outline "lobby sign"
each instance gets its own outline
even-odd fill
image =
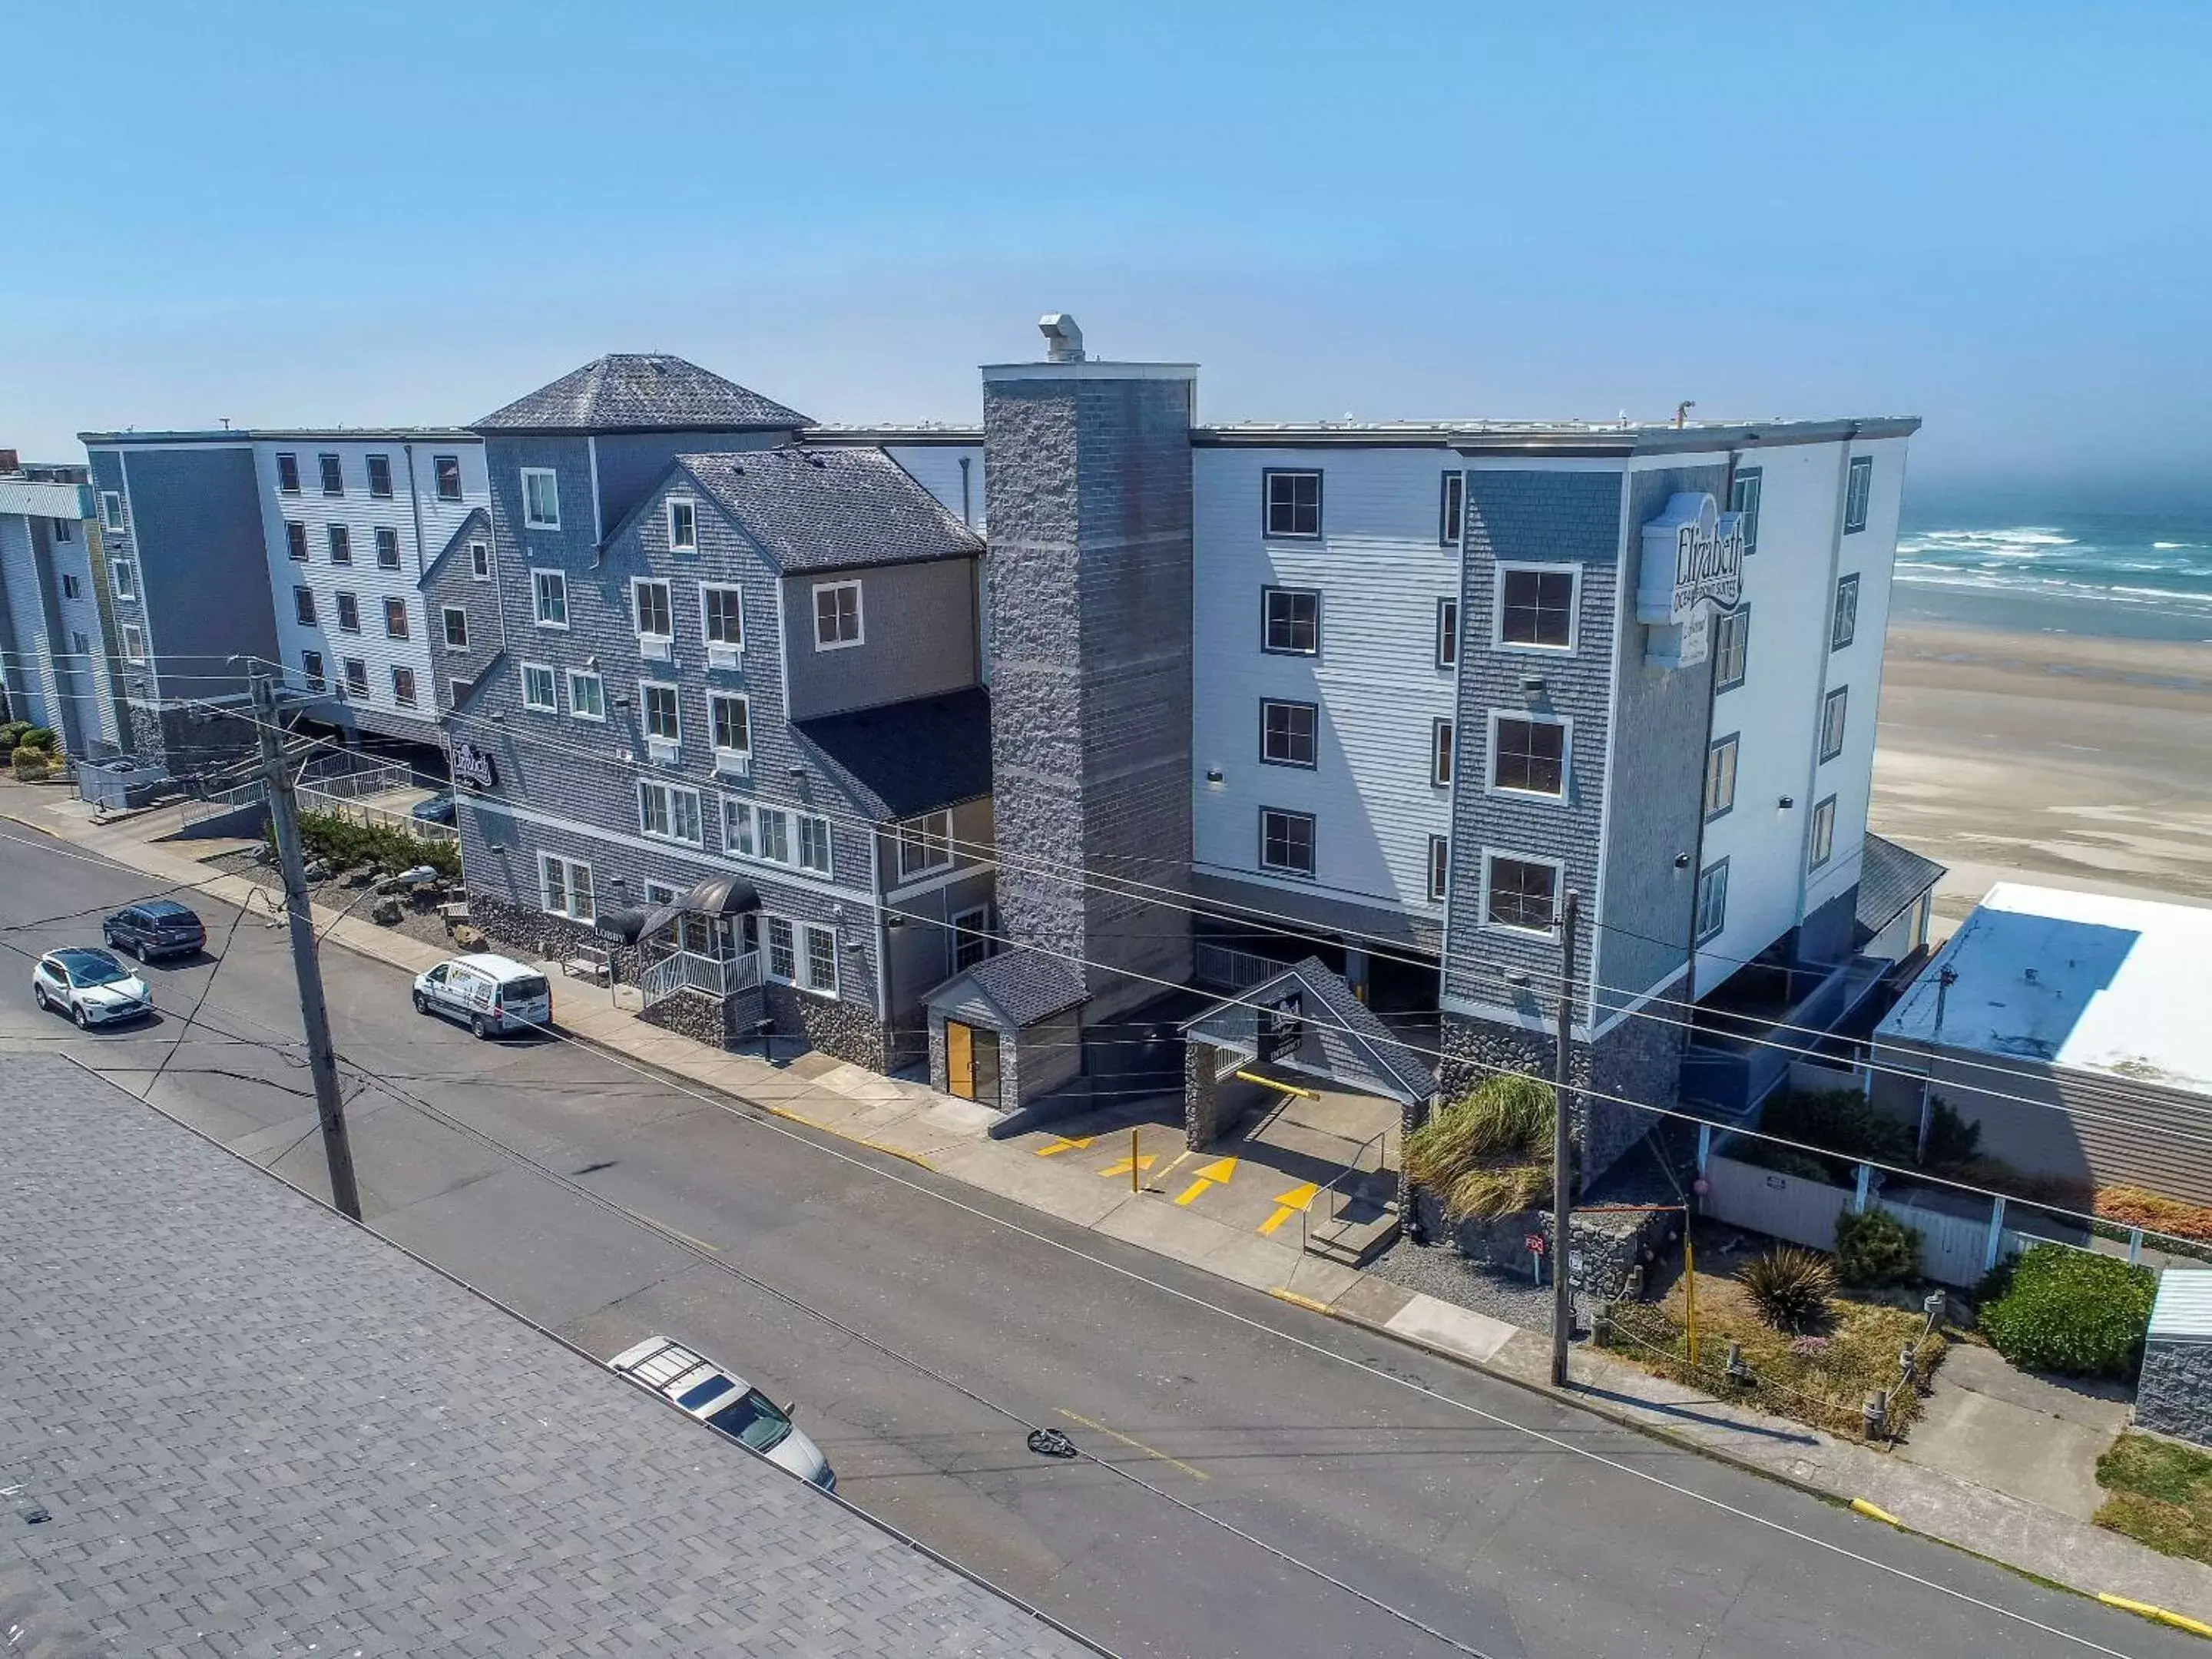
[[[1719,512],[1711,494],[1685,490],[1671,496],[1661,514],[1644,526],[1638,592],[1638,617],[1647,626],[1646,659],[1657,666],[1687,667],[1705,662],[1709,655],[1712,618],[1717,612],[1735,609],[1741,600],[1745,537],[1741,514]]]
[[[454,781],[475,791],[490,790],[497,785],[497,769],[493,756],[471,743],[465,741],[454,744],[452,751],[451,768]]]

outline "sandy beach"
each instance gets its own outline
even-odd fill
[[[1872,828],[1951,866],[1938,892],[1938,914],[1955,922],[1993,881],[2020,877],[2071,887],[2212,903],[2212,645],[2166,644],[2085,636],[1935,627],[1893,619],[1888,636],[1874,780]]]

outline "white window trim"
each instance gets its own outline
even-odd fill
[[[362,635],[358,593],[345,590],[336,590],[333,593],[334,623],[337,631],[358,636]],[[350,627],[343,620],[349,607],[354,617]]]
[[[135,665],[143,665],[147,660],[143,629],[137,624],[126,623],[122,625],[123,647],[125,660]]]
[[[954,913],[949,918],[947,968],[948,974],[964,972],[990,957],[994,941],[991,936],[990,906],[987,903]],[[975,963],[963,968],[959,962],[961,935],[963,931],[975,935],[981,948],[981,955]]]
[[[744,853],[726,848],[728,856],[776,868],[798,872],[809,878],[828,882],[834,880],[836,862],[834,827],[826,815],[758,800],[740,800],[752,811],[754,852]],[[799,827],[802,821],[817,822],[823,828],[823,844],[830,852],[830,867],[823,870],[801,862],[802,839]],[[781,814],[785,819],[785,844],[791,856],[787,859],[775,859],[759,850],[766,842],[760,826],[761,817],[769,813]]]
[[[1572,655],[1579,648],[1581,583],[1584,570],[1582,563],[1571,562],[1500,562],[1493,567],[1490,611],[1492,649],[1502,652],[1555,658]],[[1568,643],[1558,646],[1506,641],[1503,633],[1504,583],[1508,574],[1522,573],[1541,574],[1568,574],[1573,580],[1569,608],[1570,637]]]
[[[558,677],[552,664],[522,660],[519,665],[523,708],[528,712],[548,714],[557,714],[559,711]],[[535,703],[530,701],[531,674],[534,671],[543,671],[553,692],[553,699],[550,704]]]
[[[811,588],[814,648],[817,653],[855,647],[866,644],[865,600],[862,580],[853,579],[844,580],[815,583]],[[854,612],[857,632],[854,638],[823,643],[820,632],[820,596],[825,592],[838,592],[848,587],[854,591],[855,597]]]
[[[472,539],[469,544],[470,568],[472,580],[487,583],[491,580],[489,544],[485,541]],[[483,556],[480,562],[477,556],[480,552]]]
[[[345,697],[368,701],[371,696],[366,659],[345,657],[340,659],[340,678]],[[360,670],[356,688],[355,669]]]
[[[673,584],[665,578],[640,575],[630,580],[630,621],[641,649],[650,644],[667,648],[645,653],[658,659],[665,658],[672,652],[675,608],[673,598]],[[639,623],[641,611],[638,600],[639,592],[648,586],[666,589],[669,630],[666,634],[647,633]]]
[[[643,778],[637,780],[637,800],[641,835],[651,840],[702,848],[705,844],[704,798],[702,791],[690,786],[653,778]],[[686,794],[693,799],[700,828],[700,836],[695,840],[675,833],[675,797]],[[665,832],[649,828],[645,805],[646,793],[652,790],[663,791],[668,797],[670,831]]]
[[[1850,740],[1849,710],[1849,685],[1832,689],[1824,694],[1816,738],[1818,744],[1818,764],[1825,764],[1842,757],[1848,748]],[[1834,748],[1830,748],[1827,742],[1827,731],[1831,709],[1839,707],[1844,710]]]
[[[1290,808],[1262,805],[1259,809],[1259,819],[1256,826],[1258,836],[1255,856],[1257,867],[1263,872],[1310,882],[1317,879],[1319,873],[1319,836],[1318,815]],[[1271,812],[1288,817],[1304,818],[1309,825],[1309,844],[1311,863],[1305,868],[1267,862],[1266,852],[1267,839],[1265,826],[1266,817]]]
[[[568,670],[565,676],[568,683],[569,709],[572,717],[578,720],[603,724],[606,722],[605,685],[604,677],[592,671]],[[575,696],[575,685],[579,680],[589,680],[599,684],[599,713],[587,712]]]
[[[698,550],[697,533],[697,503],[696,499],[687,495],[668,496],[664,502],[664,524],[672,552],[696,553]],[[692,526],[692,539],[687,544],[678,543],[675,534],[676,507],[680,505],[690,509]]]
[[[1484,763],[1484,793],[1565,806],[1571,800],[1574,785],[1572,716],[1545,716],[1524,708],[1492,708],[1486,711]],[[1533,723],[1554,725],[1563,728],[1561,789],[1556,793],[1504,786],[1496,781],[1499,725],[1504,720],[1517,720]]]
[[[894,838],[897,878],[901,884],[951,869],[956,861],[952,846],[951,814],[948,808],[901,821],[895,828]],[[910,829],[920,839],[921,848],[927,862],[909,867],[907,856],[910,844],[906,835]]]
[[[470,648],[467,611],[463,606],[441,606],[441,639],[444,649],[449,652],[467,652]],[[460,639],[457,644],[453,636],[452,619],[457,617],[461,619]]]
[[[800,923],[797,919],[781,914],[763,911],[760,915],[760,973],[764,981],[800,988],[799,979],[801,967]],[[792,944],[793,973],[787,975],[776,973],[772,967],[773,957],[769,935],[771,922],[781,923],[790,931]]]
[[[710,666],[719,665],[718,656],[726,655],[733,662],[743,653],[746,628],[742,586],[720,583],[702,583],[699,587],[701,636],[707,650]],[[735,642],[714,640],[709,632],[708,616],[708,595],[716,593],[737,596],[738,639]]]
[[[1458,773],[1457,724],[1455,717],[1432,718],[1429,752],[1429,783],[1433,789],[1452,789]]]
[[[1515,937],[1551,940],[1558,939],[1558,920],[1564,905],[1565,865],[1564,860],[1510,848],[1485,846],[1480,854],[1480,878],[1476,915],[1478,930]],[[1490,921],[1489,909],[1493,864],[1500,859],[1551,868],[1554,872],[1553,904],[1554,925],[1547,929],[1534,929]]]
[[[550,468],[524,467],[520,469],[522,492],[523,526],[526,530],[544,530],[560,531],[561,526],[557,471]],[[551,482],[553,516],[550,520],[532,518],[530,482],[534,477],[543,477]]]
[[[134,561],[122,558],[109,560],[112,591],[118,599],[137,599]]]
[[[1740,788],[1742,751],[1741,730],[1715,737],[1708,742],[1705,772],[1701,783],[1701,811],[1708,824],[1732,813]],[[1725,750],[1731,756],[1728,775],[1728,798],[1725,804],[1716,807],[1712,803],[1715,759]]]
[[[103,490],[100,495],[101,522],[104,528],[119,532],[125,528],[124,495],[120,491]]]
[[[1435,627],[1433,641],[1433,666],[1438,672],[1453,672],[1456,671],[1462,648],[1461,611],[1461,599],[1456,594],[1437,597],[1435,606]],[[1447,659],[1443,649],[1446,639],[1445,617],[1449,611],[1451,620],[1449,636],[1452,654]]]
[[[1428,839],[1425,874],[1428,902],[1432,904],[1443,904],[1449,898],[1450,869],[1449,865],[1449,837],[1446,835],[1431,834]]]
[[[569,618],[564,569],[544,567],[531,567],[531,577],[533,622],[536,627],[550,631],[569,632],[572,625]],[[550,576],[559,584],[562,620],[550,621],[545,617],[540,579]]]
[[[718,761],[726,757],[750,767],[751,720],[749,694],[711,689],[708,692],[708,732],[714,754]],[[716,703],[732,701],[744,706],[744,724],[747,741],[743,748],[726,748],[719,743],[715,726]]]
[[[1836,821],[1838,811],[1838,796],[1832,793],[1815,803],[1809,819],[1808,832],[1808,870],[1819,870],[1826,866],[1833,857]],[[1825,852],[1818,850],[1819,834],[1824,813],[1826,820],[1828,846]]]
[[[1724,854],[1699,871],[1693,891],[1693,913],[1694,947],[1701,950],[1724,936],[1727,931],[1729,889],[1732,875],[1731,859]],[[1721,888],[1720,918],[1718,924],[1709,930],[1704,927],[1704,896],[1707,878],[1719,873]]]
[[[793,810],[791,813],[792,848],[794,855],[792,867],[826,881],[834,879],[836,861],[834,832],[830,821],[825,815]],[[805,839],[801,826],[810,823],[819,825],[821,830],[821,843],[828,857],[828,864],[819,867],[805,863],[802,850]]]
[[[745,825],[744,841],[757,844],[757,836],[753,824],[754,803],[748,798],[727,794],[720,795],[720,829],[725,855],[733,859],[750,859],[758,861],[754,853],[741,846],[730,830],[733,813],[743,815]]]
[[[839,1000],[842,994],[842,972],[839,958],[843,946],[839,930],[834,924],[817,922],[799,922],[795,930],[796,960],[794,964],[801,972],[793,988],[803,993],[832,1000]],[[828,962],[830,984],[826,988],[811,983],[811,969],[817,957],[811,940],[817,933],[829,935]]]
[[[386,637],[390,640],[405,641],[411,638],[411,615],[408,610],[404,598],[398,596],[388,596],[381,601]],[[401,631],[394,632],[392,627],[392,607],[398,605]]]
[[[541,851],[538,854],[541,909],[543,913],[590,924],[595,918],[597,888],[589,862],[568,859]],[[574,876],[580,869],[584,874],[584,885],[592,890],[594,910],[590,914],[579,913],[575,902],[577,885]],[[563,893],[563,905],[558,908],[550,902],[551,884],[548,878],[549,872],[558,870]]]
[[[637,682],[639,730],[655,758],[672,758],[680,750],[684,738],[680,684],[641,679]],[[648,724],[647,692],[657,690],[669,692],[676,703],[676,736],[671,738],[653,733]]]

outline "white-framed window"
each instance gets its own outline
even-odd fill
[[[1453,781],[1455,763],[1454,722],[1447,718],[1432,720],[1431,781],[1433,787],[1449,788]]]
[[[469,544],[470,567],[472,578],[479,581],[489,581],[490,574],[489,544],[480,540],[473,540]]]
[[[1574,565],[1499,566],[1497,569],[1492,642],[1501,649],[1538,652],[1571,652],[1576,646],[1580,567]]]
[[[447,606],[441,609],[444,641],[448,650],[466,651],[469,646],[467,611],[463,607]]]
[[[1870,456],[1853,458],[1849,465],[1844,528],[1845,534],[1864,531],[1868,524],[1874,459]]]
[[[1443,902],[1447,895],[1449,876],[1449,837],[1442,835],[1431,835],[1428,839],[1427,874],[1427,892],[1431,902]]]
[[[899,878],[904,881],[951,868],[954,863],[950,811],[940,811],[902,822],[896,826],[897,867]]]
[[[576,719],[603,722],[606,718],[604,684],[601,676],[595,672],[569,670],[567,677],[571,714]]]
[[[1317,470],[1266,469],[1263,473],[1263,534],[1269,538],[1316,539],[1321,536],[1322,520],[1322,474]]]
[[[411,667],[394,665],[391,670],[392,694],[395,703],[402,707],[414,707],[416,702],[416,682],[415,672]]]
[[[111,490],[100,494],[101,520],[104,528],[120,532],[124,527],[124,507],[122,493]]]
[[[384,601],[384,620],[387,638],[404,640],[410,637],[410,619],[404,599],[392,597]]]
[[[989,911],[986,905],[955,913],[951,920],[951,972],[959,973],[979,964],[990,955]]]
[[[633,617],[636,632],[641,641],[654,641],[665,644],[672,639],[672,606],[670,584],[665,580],[646,578],[632,579]]]
[[[638,785],[641,830],[647,836],[681,842],[696,846],[703,845],[702,799],[698,791],[651,780],[641,780]]]
[[[1827,692],[1823,703],[1820,759],[1824,762],[1837,758],[1843,751],[1845,742],[1848,696],[1848,687]]]
[[[297,454],[289,453],[278,453],[275,458],[279,489],[282,493],[295,495],[301,493],[301,481]]]
[[[364,700],[368,696],[369,684],[367,662],[362,659],[347,658],[342,661],[346,695],[356,700]]]
[[[642,885],[646,904],[652,905],[672,903],[677,896],[677,890],[670,884],[647,879]]]
[[[146,660],[143,630],[139,625],[127,623],[122,625],[124,655],[128,662],[143,665]]]
[[[1263,586],[1263,653],[1315,656],[1319,654],[1321,595],[1317,590]]]
[[[340,591],[334,595],[337,608],[337,623],[340,631],[356,634],[361,632],[358,599],[353,592]]]
[[[374,453],[365,458],[370,495],[374,498],[391,498],[393,494],[392,477],[390,455]]]
[[[1317,768],[1317,705],[1310,702],[1261,699],[1260,756],[1262,763],[1309,769]]]
[[[541,906],[546,913],[589,923],[596,919],[593,874],[588,863],[540,853]]]
[[[1316,821],[1312,815],[1264,806],[1260,811],[1259,864],[1263,870],[1311,877],[1316,871]]]
[[[343,496],[344,489],[340,456],[335,453],[321,453],[318,458],[322,495],[330,497]]]
[[[642,681],[639,683],[642,720],[647,737],[672,744],[680,744],[682,738],[680,705],[678,685],[669,683]]]
[[[533,618],[538,627],[566,630],[569,626],[566,599],[565,574],[559,570],[539,568],[532,568]]]
[[[1741,515],[1745,553],[1748,555],[1756,552],[1763,475],[1759,468],[1738,470],[1732,483],[1730,492],[1730,509]]]
[[[325,681],[324,659],[320,651],[303,650],[301,654],[302,677],[308,690],[319,694],[325,690]]]
[[[666,526],[670,548],[675,551],[697,551],[696,511],[696,502],[690,497],[671,496],[665,502]]]
[[[864,643],[861,583],[858,580],[813,585],[816,650],[824,651],[856,646]]]
[[[793,863],[790,814],[782,809],[760,805],[753,809],[757,849],[753,855],[769,862],[789,865]]]
[[[1454,471],[1443,474],[1439,531],[1439,544],[1454,547],[1459,546],[1462,541],[1465,490],[1464,472]]]
[[[400,556],[398,533],[395,527],[378,526],[374,531],[376,562],[380,568],[396,570],[400,568]]]
[[[1837,585],[1832,623],[1831,650],[1840,650],[1850,646],[1855,637],[1860,584],[1860,578],[1856,573],[1840,577]]]
[[[463,498],[461,471],[459,458],[453,455],[438,455],[433,458],[436,496],[440,501],[458,501]]]
[[[718,646],[733,653],[741,650],[744,645],[743,591],[736,586],[702,585],[700,590],[702,635],[711,653]]]
[[[750,756],[749,699],[740,695],[710,691],[708,698],[713,746],[718,759],[726,757],[742,761]]]
[[[300,625],[312,628],[318,623],[314,592],[307,586],[298,586],[295,588],[295,619]]]
[[[1712,653],[1715,665],[1715,692],[1731,690],[1743,684],[1747,671],[1747,654],[1751,606],[1745,605],[1722,614],[1715,620]]]
[[[1459,599],[1447,597],[1437,599],[1436,617],[1435,665],[1442,671],[1455,668],[1459,648]]]
[[[1571,726],[1567,720],[1540,718],[1517,712],[1492,711],[1489,720],[1490,790],[1564,799],[1570,769]]]
[[[117,559],[110,562],[111,581],[113,591],[118,598],[130,599],[136,597],[135,567],[131,560]]]
[[[1563,866],[1555,860],[1486,850],[1483,860],[1482,926],[1486,928],[1550,937],[1555,930]]]
[[[765,915],[762,919],[763,950],[763,973],[767,979],[785,983],[794,983],[799,976],[795,925],[787,918]]]
[[[1725,856],[1700,872],[1696,897],[1695,943],[1702,945],[1718,937],[1725,930],[1729,861]]]
[[[349,526],[342,524],[331,524],[326,526],[327,550],[330,562],[335,565],[350,565],[352,562]]]
[[[834,929],[821,925],[808,923],[801,927],[803,989],[833,998],[838,995],[837,939]]]
[[[1836,796],[1832,794],[1816,804],[1812,813],[1809,829],[1808,867],[1817,869],[1826,864],[1832,855],[1838,801]]]
[[[525,662],[520,665],[523,703],[526,709],[545,713],[558,713],[556,673],[553,666],[548,664]]]
[[[556,472],[550,468],[520,468],[525,528],[558,530],[561,526]]]
[[[755,836],[753,807],[751,802],[736,797],[724,796],[721,802],[723,842],[725,851],[732,856],[757,857]]]
[[[796,817],[798,862],[799,867],[827,877],[832,872],[832,845],[830,821],[824,817],[799,813]]]
[[[1705,784],[1704,811],[1707,821],[1717,818],[1732,811],[1735,793],[1740,747],[1740,734],[1732,733],[1713,741],[1709,748]]]

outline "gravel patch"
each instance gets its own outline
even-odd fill
[[[455,949],[441,917],[435,913],[435,901],[403,896],[401,920],[387,930],[449,951]],[[282,879],[275,866],[259,862],[255,850],[249,848],[218,855],[204,861],[210,868],[247,879],[271,891],[282,892]],[[333,880],[308,883],[310,902],[337,911],[358,900],[352,916],[368,921],[375,898],[362,896],[362,889],[346,887]]]
[[[1530,1330],[1547,1333],[1551,1328],[1553,1294],[1548,1280],[1540,1287],[1532,1283],[1526,1270],[1516,1274],[1471,1261],[1449,1244],[1419,1245],[1403,1237],[1389,1251],[1367,1267],[1367,1273]]]

